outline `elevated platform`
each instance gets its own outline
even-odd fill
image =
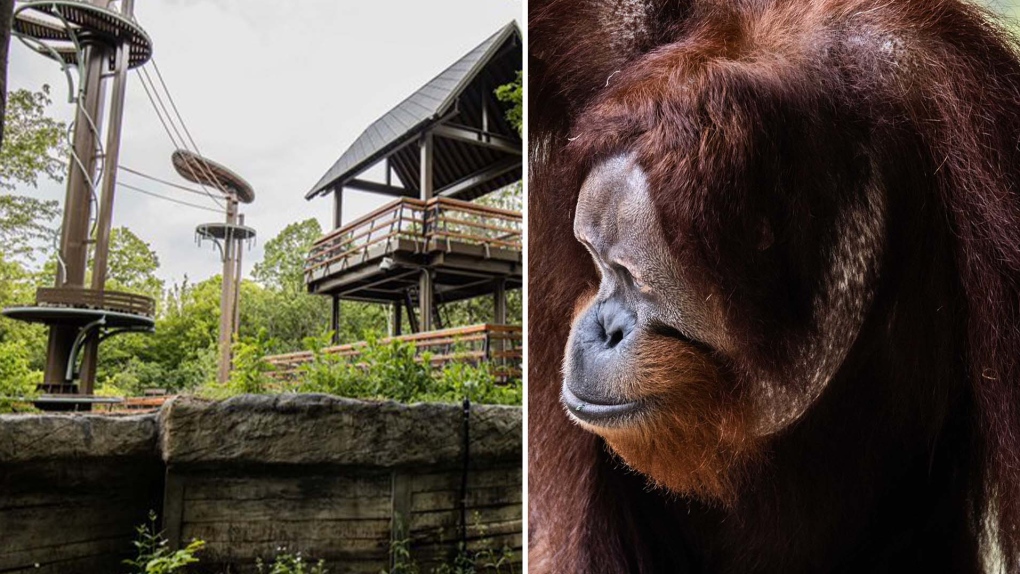
[[[505,289],[521,288],[522,282],[522,219],[519,213],[446,198],[436,198],[426,201],[403,197],[317,240],[306,262],[305,277],[309,292],[368,302],[392,302],[404,300],[408,291],[417,288],[421,270],[427,267],[433,274],[436,301],[442,303],[470,298],[492,293],[494,281],[505,281]]]
[[[503,380],[521,377],[522,359],[522,327],[514,325],[479,324],[465,327],[459,327],[382,339],[381,343],[385,344],[394,340],[410,344],[415,347],[417,356],[421,357],[428,351],[433,366],[440,367],[448,363],[459,362],[473,363],[488,362],[493,366],[496,376]],[[270,375],[280,382],[294,381],[300,372],[300,366],[313,360],[314,355],[310,350],[288,354],[269,356],[264,359],[276,369]],[[367,342],[358,342],[325,348],[322,352],[356,362]]]
[[[38,388],[44,394],[35,401],[36,405],[47,410],[88,410],[92,404],[107,402],[107,399],[81,394],[75,381],[77,360],[88,339],[95,337],[100,342],[113,335],[130,332],[153,332],[155,327],[155,301],[149,297],[123,292],[64,287],[37,289],[35,305],[4,308],[2,314],[12,319],[63,328],[69,331],[73,340],[59,359],[59,368],[63,370],[63,380],[47,380]]]
[[[138,24],[114,11],[84,2],[71,0],[45,0],[18,3],[13,14],[12,32],[32,49],[67,66],[78,66],[79,44],[90,41],[95,41],[112,46],[126,44],[128,48],[128,68],[135,68],[148,61],[152,54],[152,42],[148,35]],[[110,54],[109,71],[115,70],[114,55]]]

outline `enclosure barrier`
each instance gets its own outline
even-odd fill
[[[411,241],[416,252],[450,251],[454,242],[483,246],[487,252],[493,248],[520,251],[522,247],[522,215],[518,212],[485,206],[475,203],[440,197],[425,201],[409,198],[399,199],[347,224],[320,238],[313,245],[305,265],[306,280],[321,268],[330,267],[335,271],[342,270],[369,258],[372,248],[383,246],[387,252],[401,239]]]
[[[438,367],[455,362],[479,363],[485,362],[491,365],[497,378],[503,380],[521,377],[521,351],[522,331],[520,326],[485,324],[459,327],[382,339],[382,344],[398,341],[413,345],[419,358],[428,353],[432,365]],[[294,381],[300,376],[300,366],[314,361],[315,355],[311,350],[266,357],[266,361],[275,367],[269,375],[280,381]],[[366,346],[366,341],[324,348],[321,353],[347,359],[355,363]]]
[[[126,570],[121,561],[134,556],[135,526],[145,522],[149,510],[155,510],[172,548],[198,537],[207,543],[189,572],[255,574],[255,557],[270,561],[280,547],[326,561],[329,572],[374,574],[394,568],[393,543],[405,543],[423,573],[452,563],[461,543],[484,563],[492,553],[509,561],[500,572],[520,572],[522,540],[521,408],[473,404],[467,414],[461,405],[357,401],[322,395],[291,394],[274,396],[238,396],[219,403],[179,397],[167,403],[158,414],[132,416],[0,415],[0,572],[33,574],[114,573]]]

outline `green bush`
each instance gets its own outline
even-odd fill
[[[29,363],[29,352],[24,342],[19,340],[0,342],[0,413],[27,411],[33,410],[29,402],[34,397],[36,386],[42,380],[41,373],[30,368]]]
[[[242,338],[236,341],[233,346],[233,363],[229,381],[230,390],[235,394],[248,393],[264,393],[271,382],[268,373],[274,369],[265,359],[268,350],[273,344],[265,329],[261,329],[255,337]]]
[[[416,348],[411,344],[395,340],[384,343],[370,336],[355,363],[348,358],[322,352],[326,344],[325,338],[309,338],[306,343],[313,353],[313,359],[299,367],[298,383],[294,390],[301,392],[319,392],[354,398],[395,400],[401,402],[459,402],[465,399],[480,403],[520,405],[522,398],[521,385],[515,381],[499,385],[490,365],[484,363],[475,365],[467,362],[452,362],[438,370],[431,365],[431,354],[425,353],[416,357]]]

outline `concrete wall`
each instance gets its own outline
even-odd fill
[[[326,559],[331,572],[377,572],[390,566],[390,542],[409,541],[413,557],[425,568],[452,558],[460,538],[462,481],[464,477],[464,415],[460,406],[369,403],[319,395],[242,396],[218,403],[183,398],[167,403],[158,415],[119,418],[69,415],[0,415],[0,572],[122,572],[121,559],[130,554],[134,526],[143,522],[149,509],[160,512],[167,535],[175,545],[197,537],[207,541],[199,572],[251,572],[256,555],[269,559],[281,545],[310,557]],[[514,407],[474,406],[470,412],[466,508],[468,549],[514,552],[518,572],[521,546],[521,413]]]

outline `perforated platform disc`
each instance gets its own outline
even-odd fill
[[[256,234],[254,229],[246,226],[234,224],[220,223],[208,223],[199,225],[196,229],[196,234],[205,239],[232,240],[248,240],[254,238]]]
[[[74,42],[98,42],[112,47],[126,42],[129,47],[128,68],[140,66],[149,60],[152,54],[152,42],[146,32],[136,23],[111,10],[83,2],[70,0],[20,2],[16,7],[12,24],[12,33],[28,43],[31,48],[44,55],[65,64],[78,65],[78,52]],[[110,54],[110,70],[114,69],[114,54]]]
[[[192,182],[204,185],[208,185],[236,198],[240,203],[251,203],[255,196],[253,189],[243,178],[227,168],[213,161],[186,150],[177,149],[172,155],[171,159],[174,166],[180,176]]]

